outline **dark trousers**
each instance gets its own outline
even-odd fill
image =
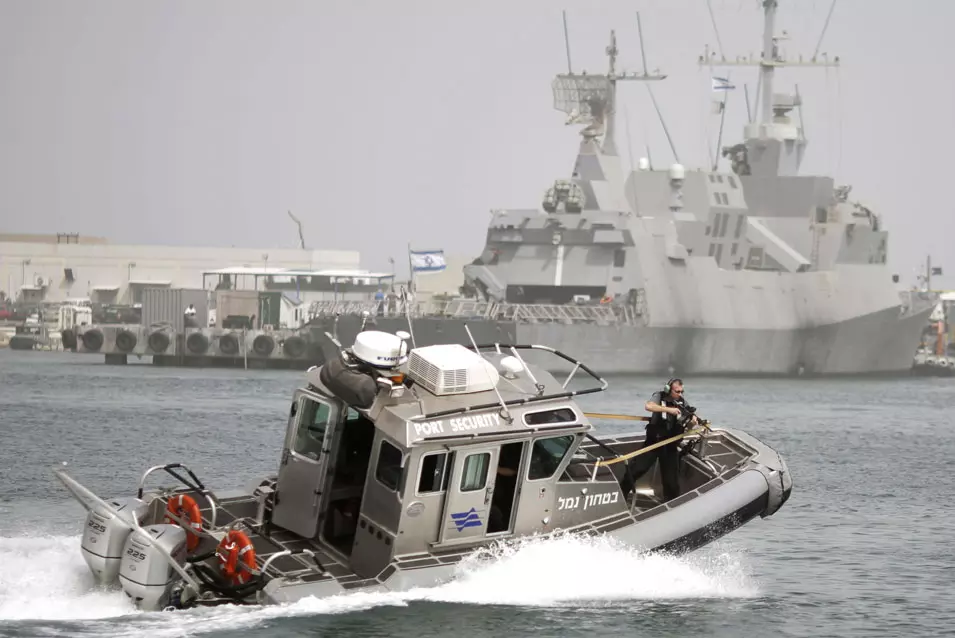
[[[679,440],[644,454],[639,455],[629,460],[621,484],[621,488],[625,496],[633,490],[636,483],[645,473],[651,469],[655,461],[659,460],[663,490],[664,501],[672,500],[680,495],[679,478]],[[664,433],[655,436],[649,433],[642,447],[646,447],[669,437]]]

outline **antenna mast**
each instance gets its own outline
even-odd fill
[[[721,50],[718,55],[707,46],[698,61],[700,66],[745,67],[758,67],[759,73],[756,95],[755,121],[745,125],[744,143],[721,149],[722,154],[731,159],[733,171],[740,175],[767,176],[797,176],[807,143],[801,120],[798,126],[791,121],[789,112],[802,105],[799,93],[774,93],[775,70],[787,66],[802,67],[839,67],[840,61],[837,55],[831,62],[825,52],[820,61],[815,54],[807,61],[802,56],[788,61],[779,49],[779,41],[789,39],[784,29],[779,36],[775,35],[775,23],[779,0],[762,0],[764,23],[761,53],[757,59],[751,55],[728,60]]]
[[[838,55],[830,62],[827,55],[823,52],[823,61],[818,60],[816,53],[810,60],[804,60],[801,55],[797,60],[787,60],[779,53],[778,42],[789,38],[784,30],[781,36],[774,36],[776,14],[779,0],[762,0],[764,12],[764,23],[762,51],[758,60],[751,55],[747,57],[738,57],[734,60],[728,60],[721,54],[718,59],[716,52],[710,52],[708,46],[699,60],[699,65],[734,67],[759,67],[760,71],[759,81],[761,89],[759,124],[771,124],[773,120],[773,100],[774,76],[776,68],[787,67],[837,67],[841,64]]]
[[[568,66],[568,73],[556,75],[552,85],[555,108],[568,114],[567,124],[588,124],[580,133],[587,141],[603,134],[603,153],[616,156],[615,129],[616,97],[616,83],[622,80],[655,81],[664,80],[667,76],[656,71],[652,74],[647,71],[645,57],[643,61],[643,72],[618,72],[616,65],[618,53],[615,31],[611,30],[609,43],[605,50],[609,63],[607,75],[580,73],[574,73],[571,64],[569,39],[565,11],[564,16],[564,32]],[[641,37],[641,51],[643,46]]]

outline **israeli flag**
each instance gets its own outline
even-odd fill
[[[442,249],[437,251],[411,251],[410,256],[411,264],[414,272],[436,272],[445,270],[446,266],[445,256]]]
[[[712,91],[719,91],[732,90],[736,88],[727,78],[717,77],[713,76],[712,79]]]

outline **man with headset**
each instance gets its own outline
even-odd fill
[[[683,382],[678,378],[673,378],[666,383],[662,391],[655,392],[645,404],[645,409],[652,413],[646,429],[645,447],[679,434],[683,432],[688,422],[678,418],[687,411],[688,415],[692,408],[685,402]],[[650,469],[659,458],[663,492],[663,501],[669,501],[679,496],[679,440],[646,453],[639,455],[629,460],[621,484],[621,488],[625,497],[629,496],[640,477]],[[693,416],[688,423],[694,423],[697,417]]]

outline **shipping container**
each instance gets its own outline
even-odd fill
[[[142,295],[142,323],[146,328],[159,324],[165,323],[170,325],[177,334],[184,332],[185,327],[184,323],[185,311],[191,303],[195,307],[196,313],[194,318],[197,327],[205,327],[208,323],[208,310],[209,292],[202,289],[170,288],[144,288]]]
[[[216,292],[216,327],[223,328],[223,322],[230,317],[251,319],[259,314],[259,291],[252,291],[248,290],[236,291],[221,290]]]

